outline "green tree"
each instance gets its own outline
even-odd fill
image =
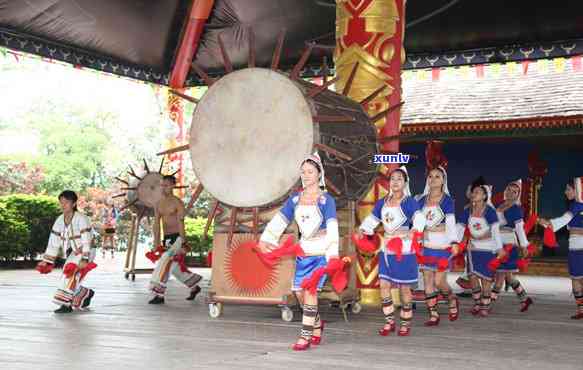
[[[43,168],[45,176],[41,188],[49,194],[56,194],[65,189],[83,190],[89,187],[107,187],[112,183],[105,170],[106,153],[111,137],[105,129],[103,121],[107,115],[96,115],[91,112],[81,112],[73,110],[61,111],[61,107],[55,107],[32,115],[27,119],[32,120],[31,125],[38,131],[40,139],[40,155],[36,160],[36,164]]]

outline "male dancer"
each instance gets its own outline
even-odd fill
[[[185,208],[181,200],[173,195],[173,189],[176,184],[176,180],[174,176],[164,176],[161,182],[163,197],[155,208],[154,241],[154,246],[160,246],[160,221],[162,224],[164,235],[161,247],[164,251],[157,263],[150,282],[150,290],[154,296],[149,302],[149,304],[163,304],[168,280],[171,274],[190,289],[190,293],[186,300],[194,300],[196,296],[201,290],[198,284],[202,278],[200,275],[190,272],[183,263],[188,247],[186,243],[184,221],[185,213]]]

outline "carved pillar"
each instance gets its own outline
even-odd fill
[[[184,127],[184,108],[183,103],[180,98],[173,94],[167,93],[167,110],[170,121],[175,128],[175,135],[169,138],[167,144],[167,148],[173,148],[183,144],[185,140]],[[184,185],[184,173],[183,169],[184,157],[183,151],[175,153],[169,154],[167,158],[174,168],[176,172],[175,176],[177,181],[177,184]],[[184,194],[184,188],[176,189],[178,198],[183,198]],[[180,92],[184,92],[184,89],[176,89]]]
[[[355,100],[360,101],[382,87],[387,86],[366,108],[371,116],[399,103],[401,99],[401,66],[405,56],[403,45],[405,6],[405,0],[337,0],[335,62],[337,74],[340,78],[337,84],[337,90],[341,92],[346,84],[354,64],[358,62],[359,66],[348,95]],[[361,291],[361,300],[363,304],[375,305],[380,303],[378,274],[378,262],[376,257],[359,255],[356,267],[358,280],[357,285]],[[399,140],[382,140],[399,134],[400,126],[400,110],[398,108],[376,123],[379,133],[381,152],[399,152]],[[372,211],[375,202],[388,193],[388,180],[386,175],[393,167],[382,165],[379,176],[371,190],[358,204],[357,215],[359,222]]]

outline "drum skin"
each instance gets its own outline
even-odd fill
[[[152,172],[145,175],[139,183],[137,190],[138,199],[144,204],[148,207],[155,208],[161,199],[162,197],[162,190],[161,185],[162,175],[156,172]]]
[[[316,85],[301,80],[293,81],[285,74],[268,69],[250,68],[233,72],[216,81],[204,95],[195,109],[190,131],[190,152],[194,172],[209,193],[225,205],[244,208],[265,206],[279,201],[299,184],[300,164],[306,156],[318,150],[323,162],[327,178],[340,193],[334,194],[338,201],[356,200],[366,193],[376,175],[376,166],[372,163],[373,155],[377,153],[376,129],[359,103],[327,89],[312,98],[309,93]],[[319,148],[319,143],[348,155],[350,159],[340,158]],[[317,122],[317,116],[346,117],[337,122]]]

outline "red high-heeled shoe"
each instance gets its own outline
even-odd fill
[[[583,312],[577,312],[577,313],[571,316],[570,318],[575,320],[582,319],[583,319]]]
[[[318,336],[312,335],[311,340],[311,344],[314,345],[318,345],[322,342],[321,341],[323,335],[325,324],[325,320],[324,322],[322,319],[320,328],[318,328],[320,331],[320,336]]]
[[[521,302],[521,305],[520,312],[526,312],[531,304],[533,304],[532,298],[528,297],[527,298],[524,302]]]
[[[479,305],[474,305],[470,311],[470,312],[473,316],[477,316],[479,314],[480,310]]]
[[[455,313],[451,312],[452,311],[452,307],[449,307],[449,310],[448,315],[449,321],[456,321],[459,317],[459,309],[460,311],[459,304],[459,300],[456,298],[452,299],[455,301]]]
[[[297,351],[304,351],[310,348],[310,341],[306,341],[305,343],[301,344],[296,342],[292,347],[292,350]]]
[[[384,336],[388,336],[389,334],[390,333],[395,331],[396,327],[395,323],[391,323],[390,325],[389,323],[389,329],[386,329],[386,327],[384,327],[378,331],[379,335]]]
[[[398,332],[397,331],[398,336],[409,336],[410,334],[411,328],[408,326],[401,326]]]
[[[428,327],[437,326],[439,325],[440,320],[440,316],[431,316],[430,319],[425,322],[424,325]]]

